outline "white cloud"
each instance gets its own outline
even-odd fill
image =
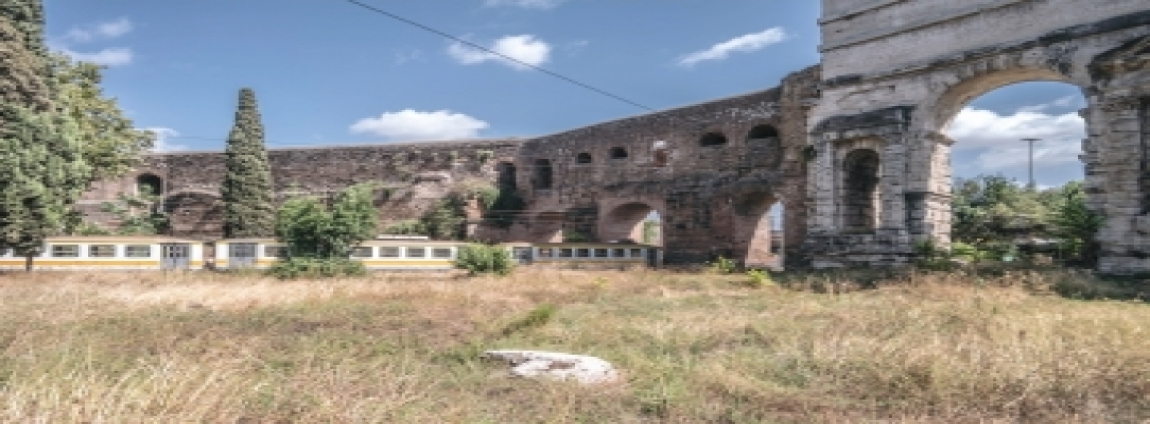
[[[133,30],[133,24],[128,18],[121,18],[115,21],[104,22],[80,28],[73,28],[65,34],[65,40],[84,43],[93,41],[99,39],[110,39],[117,38],[126,34]]]
[[[478,136],[480,131],[489,127],[488,123],[464,114],[455,113],[449,110],[443,110],[431,112],[424,112],[407,109],[402,111],[384,113],[377,118],[365,118],[352,125],[350,131],[356,134],[370,134],[382,137],[392,141],[424,141],[447,140],[474,138]]]
[[[517,7],[533,9],[550,9],[558,6],[566,0],[485,0],[485,6],[490,7],[498,7],[502,6]]]
[[[539,66],[549,61],[552,48],[549,44],[541,40],[537,40],[534,35],[517,35],[500,38],[488,48],[495,52],[533,66]],[[461,64],[468,65],[481,64],[490,61],[496,61],[512,67],[518,70],[525,70],[530,68],[520,63],[513,62],[497,55],[469,47],[461,43],[455,43],[448,47],[448,53]]]
[[[959,114],[946,132],[948,136],[955,140],[954,151],[977,151],[979,160],[972,168],[985,173],[1025,167],[1028,161],[1028,143],[1020,141],[1024,138],[1037,138],[1043,140],[1035,143],[1034,158],[1036,166],[1053,167],[1067,165],[1081,166],[1078,157],[1081,153],[1081,142],[1086,136],[1085,121],[1077,113],[1047,114],[1033,107],[1021,109],[1012,115],[1001,115],[992,111],[975,108],[966,108]]]
[[[78,52],[64,48],[63,52],[77,61],[87,62],[110,67],[125,65],[130,64],[134,57],[133,51],[128,48],[110,48],[91,53]]]
[[[752,52],[785,41],[789,36],[782,27],[774,27],[761,32],[744,35],[715,45],[708,49],[692,53],[681,57],[678,62],[680,66],[690,67],[704,61],[725,60],[734,52]]]
[[[1068,108],[1078,106],[1080,107],[1080,96],[1069,95],[1048,103],[1032,106],[1023,107],[1018,110],[1021,112],[1042,112],[1054,108]]]
[[[181,134],[174,129],[162,127],[151,127],[143,129],[154,133],[156,137],[155,143],[153,149],[154,152],[170,152],[187,150],[188,146],[170,141],[173,138],[177,137]]]

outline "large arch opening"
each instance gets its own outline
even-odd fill
[[[734,240],[736,259],[740,260],[745,267],[754,268],[783,269],[784,257],[783,218],[785,207],[782,202],[769,193],[754,193],[736,197],[734,201]]]
[[[957,86],[958,92],[947,93],[940,102],[937,120],[941,132],[954,143],[949,149],[949,168],[936,171],[933,176],[951,189],[948,219],[942,223],[946,239],[1007,257],[1022,253],[1045,254],[1077,260],[1087,253],[1076,249],[1071,253],[1061,248],[1059,235],[1049,219],[1063,199],[1073,191],[1084,194],[1085,167],[1082,162],[1083,141],[1087,136],[1086,121],[1078,112],[1088,105],[1080,87],[1041,75],[1006,73],[999,76]]]
[[[662,218],[657,209],[645,203],[639,202],[633,202],[617,206],[601,217],[599,228],[599,238],[605,242],[638,243],[657,245],[662,245],[663,241],[662,226]]]
[[[538,243],[557,243],[564,242],[564,225],[566,221],[566,215],[562,212],[548,211],[537,214],[531,222],[530,232],[530,241]]]

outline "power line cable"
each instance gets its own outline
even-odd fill
[[[466,40],[426,25],[364,3],[357,0],[343,0],[349,3],[401,22],[441,36],[476,49],[549,75],[584,88],[629,104],[636,107],[652,112],[656,111],[655,109],[571,78],[539,66],[533,65]]]

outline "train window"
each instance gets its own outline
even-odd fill
[[[605,258],[609,257],[609,250],[604,248],[605,249],[594,249],[594,257],[599,258]]]
[[[116,245],[90,245],[89,248],[89,257],[96,258],[114,258],[116,255]]]
[[[51,257],[66,258],[74,258],[79,257],[80,251],[80,245],[53,245],[51,251]]]
[[[559,249],[559,253],[558,257],[564,258],[568,258],[573,257],[573,249]]]
[[[374,248],[369,246],[361,246],[353,249],[352,253],[352,257],[357,258],[372,258],[374,255]]]
[[[623,258],[627,257],[626,252],[628,251],[625,249],[613,249],[612,254],[613,257],[618,258]]]
[[[152,246],[146,245],[129,245],[125,247],[125,257],[132,258],[150,258],[152,255]]]
[[[631,257],[638,258],[644,257],[643,253],[643,249],[631,249]]]
[[[538,256],[541,258],[552,258],[554,253],[553,249],[547,248],[541,248],[537,251],[539,252]]]
[[[264,246],[263,257],[278,258],[286,258],[286,247],[282,246]]]
[[[0,257],[10,257],[12,252],[10,249],[0,249]]]
[[[432,250],[432,257],[440,259],[448,259],[452,258],[452,252],[450,248],[436,248]]]
[[[576,256],[580,258],[585,258],[590,257],[590,249],[576,249]]]
[[[422,247],[408,247],[407,250],[408,257],[413,258],[426,258],[426,248]]]
[[[399,247],[380,247],[379,256],[383,258],[397,258],[401,257],[401,252]]]

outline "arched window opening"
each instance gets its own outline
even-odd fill
[[[610,155],[611,159],[626,159],[629,155],[626,149],[622,147],[615,147],[610,150]]]
[[[138,195],[161,195],[163,192],[163,183],[161,178],[152,174],[141,174],[136,179],[136,191]]]
[[[774,138],[778,138],[778,132],[773,126],[767,125],[760,125],[753,128],[748,134],[747,139],[750,140],[762,140]]]
[[[878,153],[869,149],[857,149],[847,154],[843,163],[843,195],[843,229],[849,233],[872,233],[877,229],[879,214],[879,193],[880,159]]]
[[[535,161],[535,169],[534,188],[539,189],[552,189],[552,181],[553,171],[551,161],[546,159],[539,159]]]
[[[498,184],[500,188],[514,190],[517,184],[516,181],[517,176],[516,173],[516,168],[514,164],[509,162],[501,162],[498,166]]]
[[[576,160],[577,164],[589,164],[593,163],[593,156],[589,153],[584,152],[578,154]]]
[[[706,133],[700,140],[700,145],[703,147],[716,147],[725,145],[729,142],[726,136],[720,133]]]
[[[670,156],[668,150],[666,141],[656,141],[652,147],[652,164],[656,167],[665,167],[669,164]]]

